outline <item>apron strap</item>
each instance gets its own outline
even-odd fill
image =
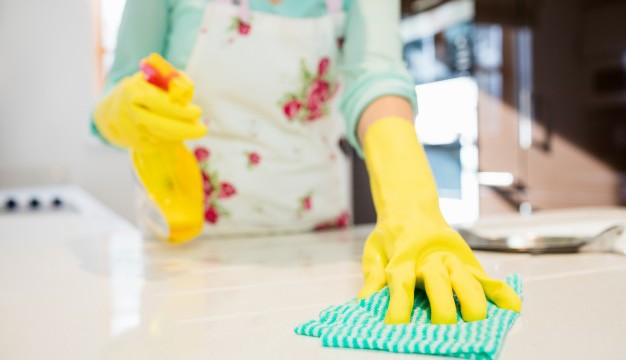
[[[239,14],[240,18],[243,22],[249,23],[250,19],[250,9],[249,0],[240,0]]]
[[[239,0],[239,17],[242,21],[247,22],[249,22],[250,18],[250,9],[249,0]],[[230,5],[235,4],[235,0],[213,0],[217,3],[226,4]]]
[[[327,11],[332,14],[335,13],[341,12],[342,8],[342,0],[326,0],[327,7]]]

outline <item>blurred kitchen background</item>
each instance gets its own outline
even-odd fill
[[[404,57],[417,85],[419,112],[416,122],[418,134],[428,154],[435,175],[445,216],[453,223],[469,223],[484,215],[518,212],[527,213],[545,209],[626,204],[626,0],[402,0],[401,36],[404,42]],[[0,0],[0,70],[0,188],[71,183],[82,187],[124,217],[133,218],[131,170],[126,153],[108,148],[89,134],[89,118],[115,47],[115,34],[125,0]],[[355,222],[375,221],[364,164],[356,158],[353,164]]]
[[[410,0],[403,3],[402,37],[405,43],[404,57],[417,85],[419,112],[416,122],[419,136],[424,145],[436,178],[444,214],[450,221],[457,223],[471,222],[484,215],[586,206],[621,205],[626,204],[626,0]],[[364,169],[356,162],[357,190],[364,191]],[[365,204],[355,206],[357,220],[374,218],[371,211],[361,212]]]

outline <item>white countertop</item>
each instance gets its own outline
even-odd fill
[[[319,339],[294,335],[293,328],[300,323],[313,318],[326,306],[346,301],[357,293],[362,281],[359,260],[363,241],[371,228],[359,227],[346,231],[238,239],[199,239],[185,246],[174,247],[153,241],[144,241],[135,229],[77,188],[58,189],[78,211],[47,211],[13,214],[0,212],[0,359],[385,359],[418,357],[360,350],[322,348]],[[506,340],[500,359],[626,359],[626,256],[607,254],[584,254],[531,256],[477,252],[488,273],[500,278],[513,271],[523,276],[524,310]],[[572,227],[559,225],[566,230],[575,228],[578,233],[597,231],[598,219],[608,222],[626,221],[626,210],[598,209],[560,214],[540,221],[573,218]],[[507,222],[502,219],[491,221],[492,225]],[[581,213],[590,225],[584,226]]]

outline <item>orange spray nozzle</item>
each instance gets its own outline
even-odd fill
[[[140,68],[148,82],[169,93],[172,100],[182,103],[189,103],[193,97],[193,83],[183,74],[176,69],[159,54],[153,53],[140,62]]]

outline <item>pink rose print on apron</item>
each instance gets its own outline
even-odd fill
[[[297,120],[303,122],[311,122],[319,119],[325,116],[330,112],[329,103],[338,90],[338,83],[335,76],[330,74],[329,69],[330,65],[330,60],[327,56],[319,60],[315,74],[307,66],[304,60],[301,61],[300,71],[301,83],[301,89],[297,92],[289,93],[285,95],[279,104],[288,120]]]
[[[247,159],[247,165],[249,170],[255,168],[260,164],[261,160],[261,156],[256,152],[252,151],[246,153]]]
[[[231,183],[224,181],[220,181],[218,173],[209,169],[209,160],[210,154],[209,150],[203,147],[195,147],[194,154],[201,170],[203,182],[204,202],[204,215],[205,221],[212,224],[216,224],[222,217],[227,217],[231,214],[221,206],[221,201],[231,198],[237,194],[237,190]]]
[[[303,196],[299,199],[298,200],[299,205],[298,207],[297,216],[300,217],[306,213],[311,211],[313,207],[313,191],[309,191]]]
[[[331,221],[321,223],[317,225],[314,230],[316,231],[320,231],[339,228],[346,228],[350,223],[350,214],[346,209],[335,219]]]
[[[231,32],[236,33],[242,36],[246,36],[249,34],[251,27],[250,22],[246,21],[245,21],[238,16],[234,16],[236,17],[233,17],[231,27],[230,25],[229,29]]]
[[[240,7],[239,13],[231,18],[230,25],[227,32],[230,36],[228,37],[227,42],[229,45],[233,44],[237,37],[244,37],[248,36],[251,30],[251,19],[249,3],[248,1],[242,1]]]

